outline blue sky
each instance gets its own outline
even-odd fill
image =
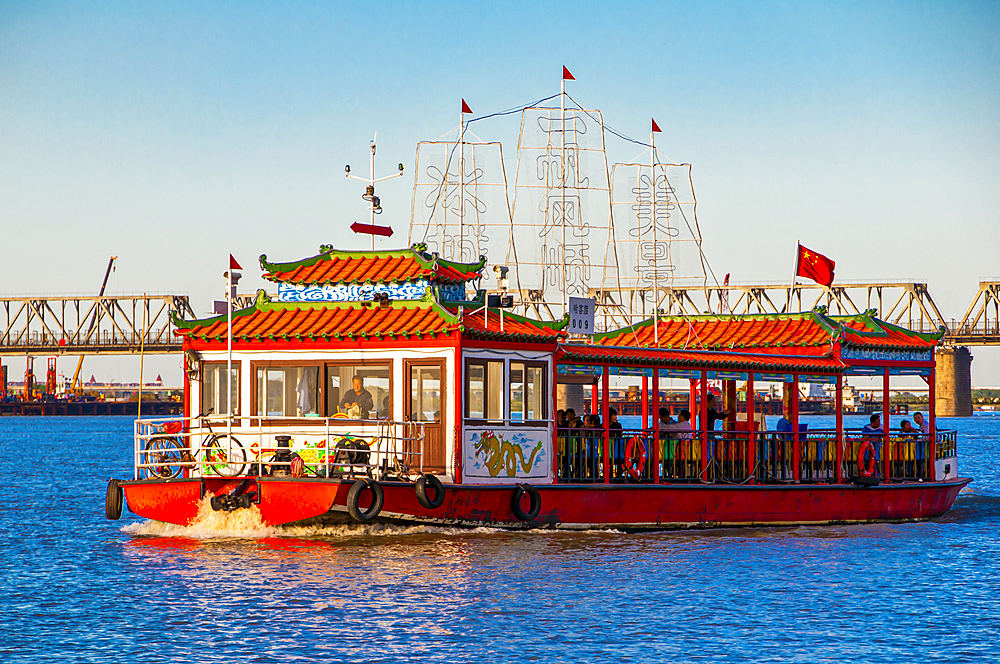
[[[243,291],[260,286],[253,266],[259,253],[280,261],[312,255],[321,243],[365,247],[347,228],[366,214],[357,183],[343,178],[344,163],[367,173],[367,143],[377,130],[381,173],[401,162],[412,172],[416,141],[436,138],[456,126],[460,97],[481,115],[557,93],[562,64],[577,76],[569,92],[626,134],[642,138],[652,115],[664,130],[658,143],[673,160],[692,162],[706,252],[717,275],[730,271],[736,281],[788,280],[796,239],[838,261],[837,278],[924,280],[947,317],[961,317],[982,277],[1000,277],[1000,3],[434,3],[0,3],[0,255],[3,293],[76,293],[96,291],[109,255],[120,256],[112,292],[189,292],[202,312],[221,294],[226,255],[231,251],[250,269]],[[411,180],[407,176],[380,186],[385,221],[405,243]],[[975,348],[974,377],[978,384],[1000,385],[1000,352]],[[518,127],[514,118],[475,126],[479,137],[503,141],[512,155]],[[624,161],[637,155],[636,146],[609,141],[609,158]]]

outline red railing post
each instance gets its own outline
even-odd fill
[[[747,421],[748,425],[747,468],[747,477],[750,478],[750,483],[755,483],[756,457],[755,411],[754,394],[754,376],[752,371],[748,373],[747,386]]]
[[[657,405],[653,410],[652,416],[653,424],[653,440],[652,444],[658,453],[660,437],[660,422],[658,413],[659,407],[659,387],[658,383],[659,373],[659,368],[653,368],[652,373],[651,384],[652,392],[655,397],[654,403]],[[656,467],[655,483],[659,483],[659,469]]]
[[[882,426],[883,432],[882,437],[883,439],[882,448],[883,477],[887,483],[890,479],[891,474],[890,451],[890,440],[889,436],[890,426],[890,398],[889,394],[890,384],[890,379],[889,368],[885,367],[883,375],[883,418]]]
[[[642,403],[642,424],[641,428],[646,431],[649,427],[649,421],[648,417],[649,411],[649,387],[647,377],[644,375],[642,379],[643,382],[641,395]]]
[[[936,393],[935,389],[936,375],[936,369],[932,369],[928,385],[929,389],[928,409],[929,441],[928,458],[929,476],[932,481],[936,481]]]
[[[843,397],[843,375],[838,375],[836,379],[836,397],[835,401],[836,415],[836,483],[842,482],[842,473],[844,446],[843,415],[842,405]]]
[[[604,436],[603,453],[603,468],[604,483],[610,483],[610,456],[609,449],[610,439],[609,372],[609,367],[605,365],[602,377],[602,399]]]
[[[700,469],[700,478],[703,482],[707,480],[707,471],[709,447],[708,431],[709,431],[708,415],[707,382],[707,370],[701,370],[700,391],[701,405],[700,403],[702,442],[702,451]]]
[[[790,402],[793,449],[793,478],[795,482],[799,482],[801,473],[801,454],[799,424],[799,391],[798,374],[794,374],[791,386]]]

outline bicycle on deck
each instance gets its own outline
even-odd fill
[[[213,475],[227,477],[236,477],[243,474],[249,461],[245,448],[237,438],[225,432],[215,432],[206,416],[211,414],[211,410],[198,416],[208,433],[196,450],[190,443],[193,434],[183,432],[183,423],[179,421],[167,422],[156,427],[157,432],[148,439],[143,448],[145,462],[140,468],[146,478],[171,479],[182,476],[184,468],[199,468],[202,475]]]

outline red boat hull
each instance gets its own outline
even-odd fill
[[[819,484],[777,485],[656,485],[614,484],[537,486],[542,502],[538,519],[521,523],[511,511],[516,486],[445,485],[445,502],[435,510],[419,505],[412,483],[382,482],[385,500],[376,521],[476,527],[483,526],[514,528],[615,528],[633,530],[764,525],[815,524],[924,520],[940,516],[950,509],[959,491],[972,480],[963,477],[947,482],[895,483],[873,487]],[[280,525],[298,522],[325,523],[353,523],[346,506],[351,480],[259,478],[243,490],[259,492],[258,508],[264,525]],[[155,520],[184,525],[194,523],[204,496],[220,495],[234,490],[242,480],[194,480],[145,480],[122,483],[128,505],[133,513]]]

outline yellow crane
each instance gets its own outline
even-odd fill
[[[83,361],[85,356],[81,354],[79,358],[72,382],[70,392],[75,395],[82,395],[82,390],[79,384],[79,379]],[[103,297],[110,274],[113,269],[117,256],[112,256],[109,261],[99,293],[98,297]],[[91,318],[85,339],[89,337],[97,321],[97,308],[95,307],[94,313]]]

